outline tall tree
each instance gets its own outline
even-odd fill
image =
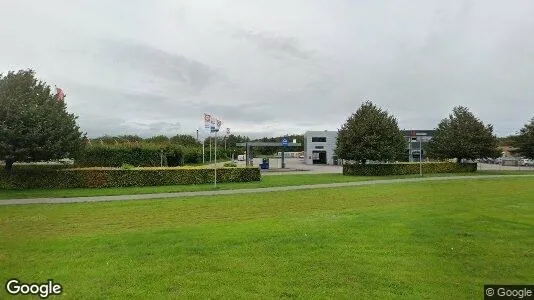
[[[83,137],[76,123],[77,116],[67,113],[62,90],[59,98],[51,93],[51,88],[45,83],[36,79],[34,71],[30,70],[21,70],[17,72],[8,72],[7,75],[0,74],[0,158],[5,161],[5,171],[10,172],[14,161],[36,161],[63,158],[77,154],[83,144]]]
[[[184,134],[180,134],[170,138],[171,143],[180,144],[178,145],[187,146],[200,146],[201,144],[200,142],[196,140],[196,138],[190,135]]]
[[[406,150],[407,143],[402,132],[399,128],[396,118],[369,101],[367,101],[353,114],[349,118],[338,132],[336,153],[340,159],[357,161],[365,164],[367,160],[389,161],[401,158]]]
[[[144,141],[148,143],[163,144],[168,144],[170,139],[167,136],[163,135],[158,135],[145,139]]]
[[[472,114],[466,107],[459,106],[454,108],[452,113],[449,117],[444,119],[439,123],[434,135],[426,146],[427,156],[440,159],[449,159],[456,158],[459,162],[463,159],[471,159],[495,157],[499,156],[499,152],[497,148],[498,144],[497,138],[493,133],[493,129],[492,125],[486,125]]]
[[[512,145],[518,149],[514,152],[519,153],[519,154],[528,158],[534,158],[534,118],[532,118],[529,123],[525,124],[521,129],[518,135],[513,137]]]

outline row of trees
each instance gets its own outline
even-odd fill
[[[197,141],[195,137],[187,135],[165,136],[156,136],[145,139],[135,135],[111,137],[107,136],[96,139],[88,139],[80,130],[76,122],[77,117],[67,112],[63,94],[54,94],[49,86],[36,78],[32,69],[0,74],[0,160],[5,160],[5,170],[9,172],[14,161],[36,161],[79,156],[85,147],[96,147],[103,145],[147,144],[160,146],[177,145],[194,149],[200,149],[202,144]],[[389,161],[402,159],[405,155],[406,142],[395,118],[370,102],[365,102],[347,121],[339,131],[337,154],[341,159],[358,161],[364,163],[369,160]],[[450,116],[439,123],[432,141],[427,146],[427,156],[438,158],[446,158],[471,159],[498,156],[497,141],[491,125],[485,125],[464,107],[456,107]],[[529,158],[534,157],[534,119],[522,129],[518,135],[510,138],[518,153]],[[240,154],[245,149],[236,146],[237,143],[251,141],[248,137],[231,135],[226,137],[219,137],[217,141],[218,145],[228,144],[225,151],[221,150],[228,157],[230,153]],[[259,154],[270,154],[282,150],[273,148],[258,148],[255,152]],[[258,139],[260,141],[279,142],[283,137]],[[292,135],[287,138],[303,142],[303,135]],[[205,145],[209,144],[210,140],[205,140]],[[303,151],[301,146],[295,151]]]
[[[354,114],[353,113],[339,131],[336,154],[342,159],[354,161],[365,164],[367,160],[382,161],[390,161],[403,160],[406,155],[406,140],[398,125],[396,118],[367,100]],[[452,113],[438,124],[433,138],[423,147],[427,157],[438,159],[448,159],[455,158],[459,161],[465,159],[492,158],[500,156],[500,152],[498,148],[499,141],[494,134],[492,125],[486,125],[465,107],[459,106],[453,109]],[[533,158],[534,154],[534,118],[523,127],[518,135],[501,140],[501,142],[509,142],[517,148],[516,152],[526,157]]]
[[[129,148],[134,147],[141,147],[149,149],[159,147],[163,150],[180,148],[182,153],[202,153],[202,144],[194,136],[182,134],[171,137],[161,135],[145,138],[134,135],[107,136],[91,139],[81,132],[79,127],[76,123],[77,117],[66,110],[65,95],[54,94],[50,86],[44,82],[37,79],[33,70],[22,70],[0,75],[0,159],[5,161],[5,171],[10,172],[15,161],[39,161],[69,157],[73,158],[83,157],[88,148],[114,146]],[[211,152],[208,145],[218,143],[218,155],[221,159],[229,157],[233,154],[239,154],[244,151],[244,147],[236,147],[237,143],[252,141],[249,137],[237,135],[229,135],[216,138],[205,138],[206,157],[214,156]],[[258,154],[271,154],[278,149],[256,149]],[[268,139],[281,141],[281,137]],[[301,140],[302,136],[290,136]],[[100,150],[94,148],[90,153]]]
[[[192,148],[202,148],[202,141],[198,141],[195,137],[185,134],[180,134],[175,136],[170,137],[163,135],[159,135],[147,138],[143,138],[136,135],[108,136],[108,135],[91,139],[86,139],[86,146],[112,145],[122,145],[126,146],[139,145],[150,145],[169,146],[176,145]],[[227,136],[209,137],[204,138],[204,146],[208,148],[210,144],[214,146],[217,142],[218,150],[230,153],[240,154],[246,149],[235,144],[253,141],[266,142],[280,142],[284,137],[291,141],[295,140],[299,143],[303,144],[304,139],[303,135],[293,135],[274,137],[265,137],[258,139],[251,139],[250,137],[231,134]],[[281,146],[279,147],[255,147],[254,152],[259,155],[270,155],[283,150]],[[303,145],[292,148],[292,151],[303,151]]]

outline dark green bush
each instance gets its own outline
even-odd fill
[[[25,170],[51,170],[64,169],[71,168],[74,166],[67,164],[26,164],[28,163],[22,164],[16,164],[18,163],[14,164],[12,170],[16,171]],[[0,168],[0,172],[4,172],[5,165],[1,163]]]
[[[119,167],[123,164],[129,164],[134,166],[151,167],[159,167],[163,161],[163,166],[181,166],[191,164],[199,164],[202,160],[202,149],[197,147],[185,147],[177,145],[160,145],[154,144],[126,145],[102,145],[88,146],[84,148],[80,156],[76,161],[76,165],[80,167],[92,167],[96,166],[103,167]]]
[[[50,188],[124,187],[129,186],[152,186],[198,184],[212,183],[214,179],[215,170],[211,168],[146,168],[130,169],[108,168],[90,168],[78,169],[29,168],[15,170],[10,174],[0,173],[0,188],[9,189]],[[260,168],[219,168],[217,172],[217,182],[247,182],[260,180]]]
[[[396,163],[394,164],[347,164],[343,165],[343,175],[369,176],[405,175],[412,174],[420,174],[420,165],[417,163]],[[430,163],[422,163],[423,174],[446,173],[463,173],[476,172],[477,168],[477,163],[462,163],[440,162],[434,162]]]

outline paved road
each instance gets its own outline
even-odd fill
[[[534,167],[532,166],[503,166],[499,164],[490,164],[478,163],[478,170],[484,170],[505,171],[533,171],[533,175],[534,173]]]
[[[534,178],[534,174],[531,175],[497,175],[463,176],[430,177],[424,178],[394,179],[351,182],[341,183],[319,184],[310,185],[290,186],[263,188],[225,190],[169,193],[147,194],[108,196],[80,197],[66,198],[46,198],[18,199],[0,200],[0,206],[11,205],[40,204],[52,204],[67,203],[90,202],[119,201],[131,200],[154,199],[177,198],[181,197],[204,196],[242,194],[272,192],[331,188],[361,186],[383,184],[429,181],[462,180],[474,180],[488,178],[504,178],[527,177]]]

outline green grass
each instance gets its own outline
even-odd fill
[[[66,299],[95,299],[242,298],[320,298],[363,299],[403,298],[464,299],[482,298],[482,285],[491,283],[514,284],[532,284],[534,263],[534,178],[503,178],[499,179],[461,180],[255,194],[140,201],[14,206],[1,207],[0,215],[0,283],[14,276],[26,282],[40,282],[51,278],[63,285]],[[6,296],[2,288],[0,299]]]
[[[43,198],[51,197],[55,198],[74,197],[96,196],[119,195],[140,194],[161,193],[198,191],[255,188],[301,185],[331,183],[352,182],[357,181],[399,178],[418,178],[420,175],[390,176],[344,176],[341,174],[298,174],[294,175],[274,175],[262,176],[261,182],[235,183],[218,183],[216,188],[211,184],[140,187],[108,188],[50,189],[6,190],[0,190],[0,201],[4,199],[37,198]],[[470,176],[494,174],[530,174],[534,175],[534,172],[522,171],[513,171],[509,172],[503,171],[481,171],[476,173],[454,174],[425,174],[424,177],[447,176],[455,175],[464,176]]]

